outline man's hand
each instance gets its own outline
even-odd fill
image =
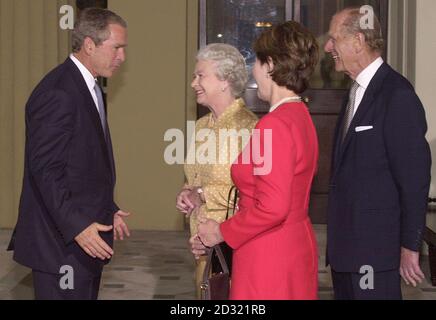
[[[130,216],[130,213],[122,212],[124,211],[120,210],[114,214],[114,223],[113,221],[114,229],[114,240],[124,240],[124,235],[125,235],[130,238],[130,233],[127,224],[125,223],[123,218]]]
[[[94,258],[98,258],[102,260],[110,259],[114,252],[106,242],[100,237],[99,232],[108,232],[112,230],[113,226],[107,226],[96,223],[93,223],[79,234],[79,235],[75,237],[75,240],[84,251],[90,256]]]
[[[403,247],[402,246],[401,251],[400,274],[408,286],[411,284],[415,287],[424,280],[425,277],[420,267],[419,262],[419,252],[412,251]]]
[[[200,219],[198,227],[198,236],[200,240],[203,244],[204,245],[208,247],[211,247],[224,241],[220,231],[219,224],[215,220],[207,219]]]

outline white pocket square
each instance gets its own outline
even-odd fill
[[[359,126],[361,127],[356,127],[355,130],[357,132],[361,132],[371,130],[375,127],[372,126]]]

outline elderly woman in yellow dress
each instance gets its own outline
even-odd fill
[[[208,108],[211,112],[196,122],[195,148],[188,151],[195,153],[195,162],[185,164],[186,183],[178,195],[176,207],[181,212],[190,217],[191,236],[197,235],[198,220],[204,218],[213,219],[220,223],[226,219],[228,194],[233,185],[230,172],[231,165],[243,149],[249,140],[251,132],[259,119],[246,107],[242,97],[248,80],[248,76],[244,59],[238,50],[232,46],[225,44],[210,44],[198,52],[196,65],[191,86],[195,92],[198,103]],[[206,260],[204,256],[197,259],[196,282],[198,295]],[[226,136],[231,138],[221,139]],[[203,156],[200,150],[204,150]],[[205,149],[204,144],[208,145]]]

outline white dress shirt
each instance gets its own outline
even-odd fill
[[[359,106],[361,103],[367,88],[369,84],[378,70],[382,65],[384,63],[383,58],[379,57],[360,73],[356,79],[356,81],[359,85],[359,87],[356,92],[356,96],[353,116],[355,115],[357,111]]]
[[[98,102],[96,94],[94,88],[96,84],[96,80],[88,69],[72,54],[70,54],[69,58],[73,61],[80,71],[86,83],[90,93],[94,101],[96,107],[98,112]]]

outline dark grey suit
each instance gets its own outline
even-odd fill
[[[93,222],[112,226],[114,214],[119,209],[114,202],[115,170],[109,131],[105,138],[97,109],[82,74],[71,59],[67,59],[44,78],[34,90],[26,106],[26,135],[24,176],[18,220],[11,246],[14,250],[14,260],[38,272],[59,276],[60,267],[67,265],[72,267],[77,278],[99,279],[104,263],[87,255],[73,239]],[[113,232],[101,233],[102,238],[111,246],[113,242]],[[78,285],[75,290],[89,290]],[[81,298],[79,293],[75,298]]]

